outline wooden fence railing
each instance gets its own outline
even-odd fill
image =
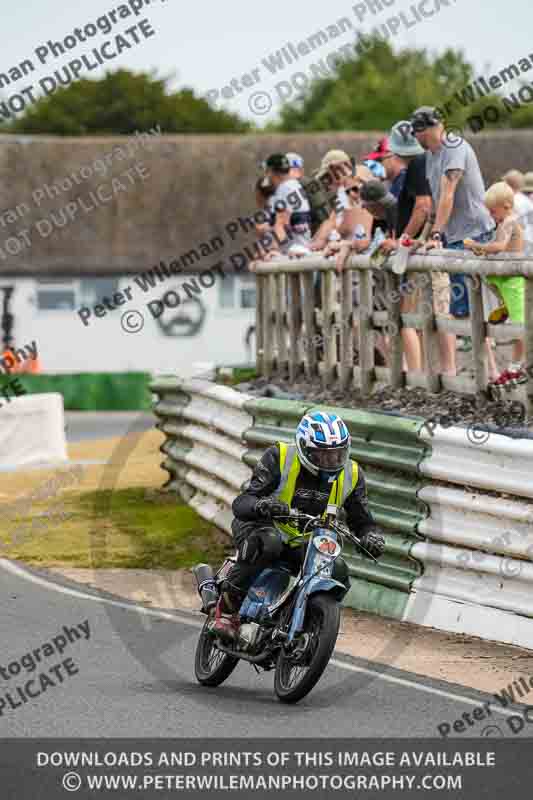
[[[363,395],[369,395],[376,381],[398,388],[404,386],[421,386],[432,392],[451,390],[459,393],[474,394],[486,390],[488,379],[484,341],[487,336],[499,341],[525,336],[528,382],[521,391],[529,414],[533,411],[533,258],[504,256],[480,258],[461,252],[440,250],[426,255],[410,255],[406,277],[420,287],[421,297],[415,314],[400,314],[400,278],[391,271],[391,260],[379,269],[383,271],[387,311],[375,311],[372,271],[377,269],[368,256],[352,256],[341,275],[335,272],[335,261],[319,255],[302,259],[279,259],[269,262],[255,262],[252,268],[257,277],[256,355],[258,371],[266,377],[287,375],[291,381],[320,376],[324,386],[358,387]],[[526,277],[525,325],[490,325],[484,321],[481,278],[489,275]],[[466,280],[470,302],[470,318],[462,320],[434,315],[432,283],[426,275],[432,272],[462,273],[469,276]],[[439,370],[437,332],[443,330],[472,338],[473,377],[442,375]],[[423,371],[402,371],[402,341],[399,331],[402,325],[419,329],[423,334]],[[374,337],[380,332],[390,335],[390,351],[389,367],[376,367],[374,359]],[[354,307],[352,300],[353,271],[359,274],[359,304]],[[316,272],[322,273],[319,294],[316,289]],[[354,346],[359,350],[359,365],[354,367]],[[323,348],[322,359],[318,361],[317,344]]]

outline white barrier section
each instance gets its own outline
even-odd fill
[[[62,395],[57,393],[30,395],[14,398],[2,404],[0,411],[0,470],[21,467],[64,462],[68,460],[67,446],[65,432],[64,404]]]
[[[169,483],[201,516],[230,534],[232,516],[231,505],[244,481],[250,479],[251,471],[241,459],[248,448],[242,438],[243,432],[253,425],[253,419],[242,407],[250,397],[226,387],[202,380],[186,379],[175,379],[175,388],[191,397],[188,403],[174,407],[165,398],[155,404],[154,411],[161,419],[161,430],[169,437],[163,449],[167,457],[166,468],[176,478]]]
[[[432,436],[422,428],[421,438],[429,442],[432,448],[432,456],[421,464],[421,473],[434,479],[525,497],[533,498],[533,440],[515,439],[498,434],[490,434],[485,442],[475,443],[469,440],[467,432],[464,428],[453,427],[449,429],[436,430]]]
[[[413,545],[410,554],[424,565],[423,574],[414,581],[404,620],[453,632],[468,634],[533,649],[533,471],[533,441],[512,439],[495,433],[478,443],[469,440],[463,428],[440,429],[433,438],[423,431],[421,436],[431,442],[433,452],[420,465],[421,474],[431,478],[432,483],[419,491],[418,496],[428,507],[431,514],[418,525],[418,531],[426,540]]]

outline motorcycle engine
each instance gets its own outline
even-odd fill
[[[253,622],[249,623],[245,623],[240,626],[239,635],[240,645],[243,650],[252,649],[256,642],[260,626],[256,623]]]

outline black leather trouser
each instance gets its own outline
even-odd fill
[[[238,560],[227,575],[222,588],[227,610],[232,610],[229,606],[238,606],[255,580],[263,570],[281,561],[289,566],[294,574],[298,573],[306,553],[306,545],[298,547],[290,547],[283,542],[280,532],[272,525],[267,523],[244,523],[234,520],[232,526],[233,538],[238,551]],[[350,587],[348,568],[343,558],[339,557],[335,562],[332,577]]]

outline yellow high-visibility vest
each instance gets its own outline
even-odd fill
[[[295,445],[289,445],[279,441],[281,480],[277,489],[274,493],[275,497],[291,506],[294,495],[296,483],[301,467],[297,454],[297,449]],[[336,504],[339,508],[343,505],[346,499],[358,483],[358,463],[349,459],[346,466],[341,472],[333,483],[327,504]],[[301,536],[299,529],[290,523],[275,521],[276,528],[282,533],[284,541],[291,546],[291,540]],[[322,513],[325,519],[327,509]],[[294,546],[298,546],[297,542]]]

